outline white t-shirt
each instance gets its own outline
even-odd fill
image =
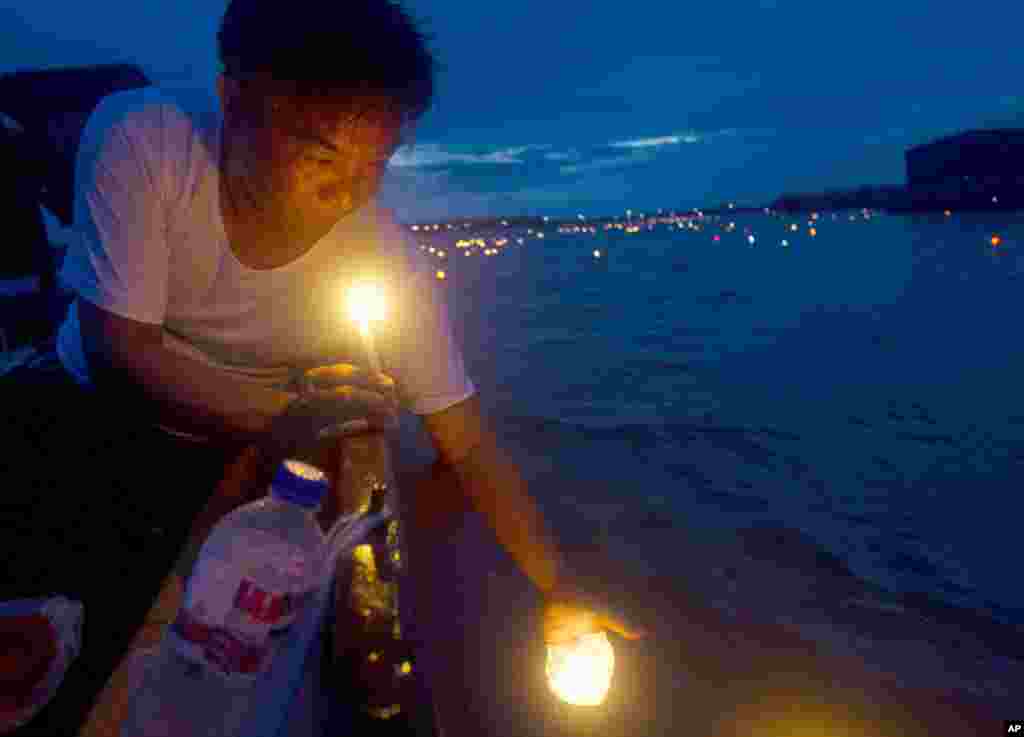
[[[475,393],[451,329],[446,306],[431,269],[413,240],[388,211],[373,201],[343,218],[302,257],[277,269],[255,270],[242,265],[230,248],[220,210],[218,158],[223,121],[213,95],[188,97],[151,87],[116,93],[102,100],[88,120],[77,157],[74,226],[76,238],[69,246],[60,277],[77,296],[113,313],[140,322],[163,325],[165,346],[244,381],[271,387],[285,385],[294,370],[336,363],[367,364],[365,345],[345,311],[344,296],[350,284],[370,279],[385,291],[389,307],[387,320],[372,327],[383,370],[394,377],[405,406],[418,415],[440,412]],[[92,384],[79,330],[77,305],[74,301],[57,334],[57,352],[64,366],[81,385]]]

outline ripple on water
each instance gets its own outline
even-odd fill
[[[939,568],[923,556],[904,550],[884,554],[883,559],[886,568],[896,573],[908,573],[934,580],[941,580],[943,576]]]
[[[770,506],[770,501],[751,494],[740,493],[719,487],[705,487],[697,490],[696,496],[698,501],[714,503],[720,510],[734,512],[743,512],[760,511]]]

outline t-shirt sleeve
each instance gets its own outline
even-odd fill
[[[150,324],[163,324],[167,308],[169,251],[166,230],[161,124],[163,109],[134,91],[116,94],[102,100],[86,122],[76,159],[73,219],[76,238],[69,247],[60,276],[76,294],[103,309],[123,317]]]
[[[399,314],[395,315],[395,331],[391,348],[385,356],[385,371],[390,371],[407,408],[416,415],[427,415],[442,411],[469,398],[477,391],[467,372],[461,349],[453,333],[447,301],[437,286],[434,272],[411,238],[403,233],[401,237],[397,289]]]

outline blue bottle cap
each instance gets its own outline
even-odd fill
[[[278,469],[271,485],[272,494],[278,498],[308,508],[314,508],[321,502],[329,486],[326,475],[319,469],[306,463],[293,459],[289,459],[284,461]]]

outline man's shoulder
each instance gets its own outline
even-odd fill
[[[90,118],[89,127],[95,130],[105,130],[115,125],[131,138],[139,139],[153,145],[180,145],[193,136],[207,134],[215,116],[215,111],[207,95],[201,91],[177,90],[151,85],[144,87],[114,92],[100,100]]]
[[[367,211],[374,230],[374,241],[377,246],[377,254],[394,268],[404,272],[421,270],[421,253],[407,227],[399,222],[393,209],[387,207],[379,203],[373,203]]]

